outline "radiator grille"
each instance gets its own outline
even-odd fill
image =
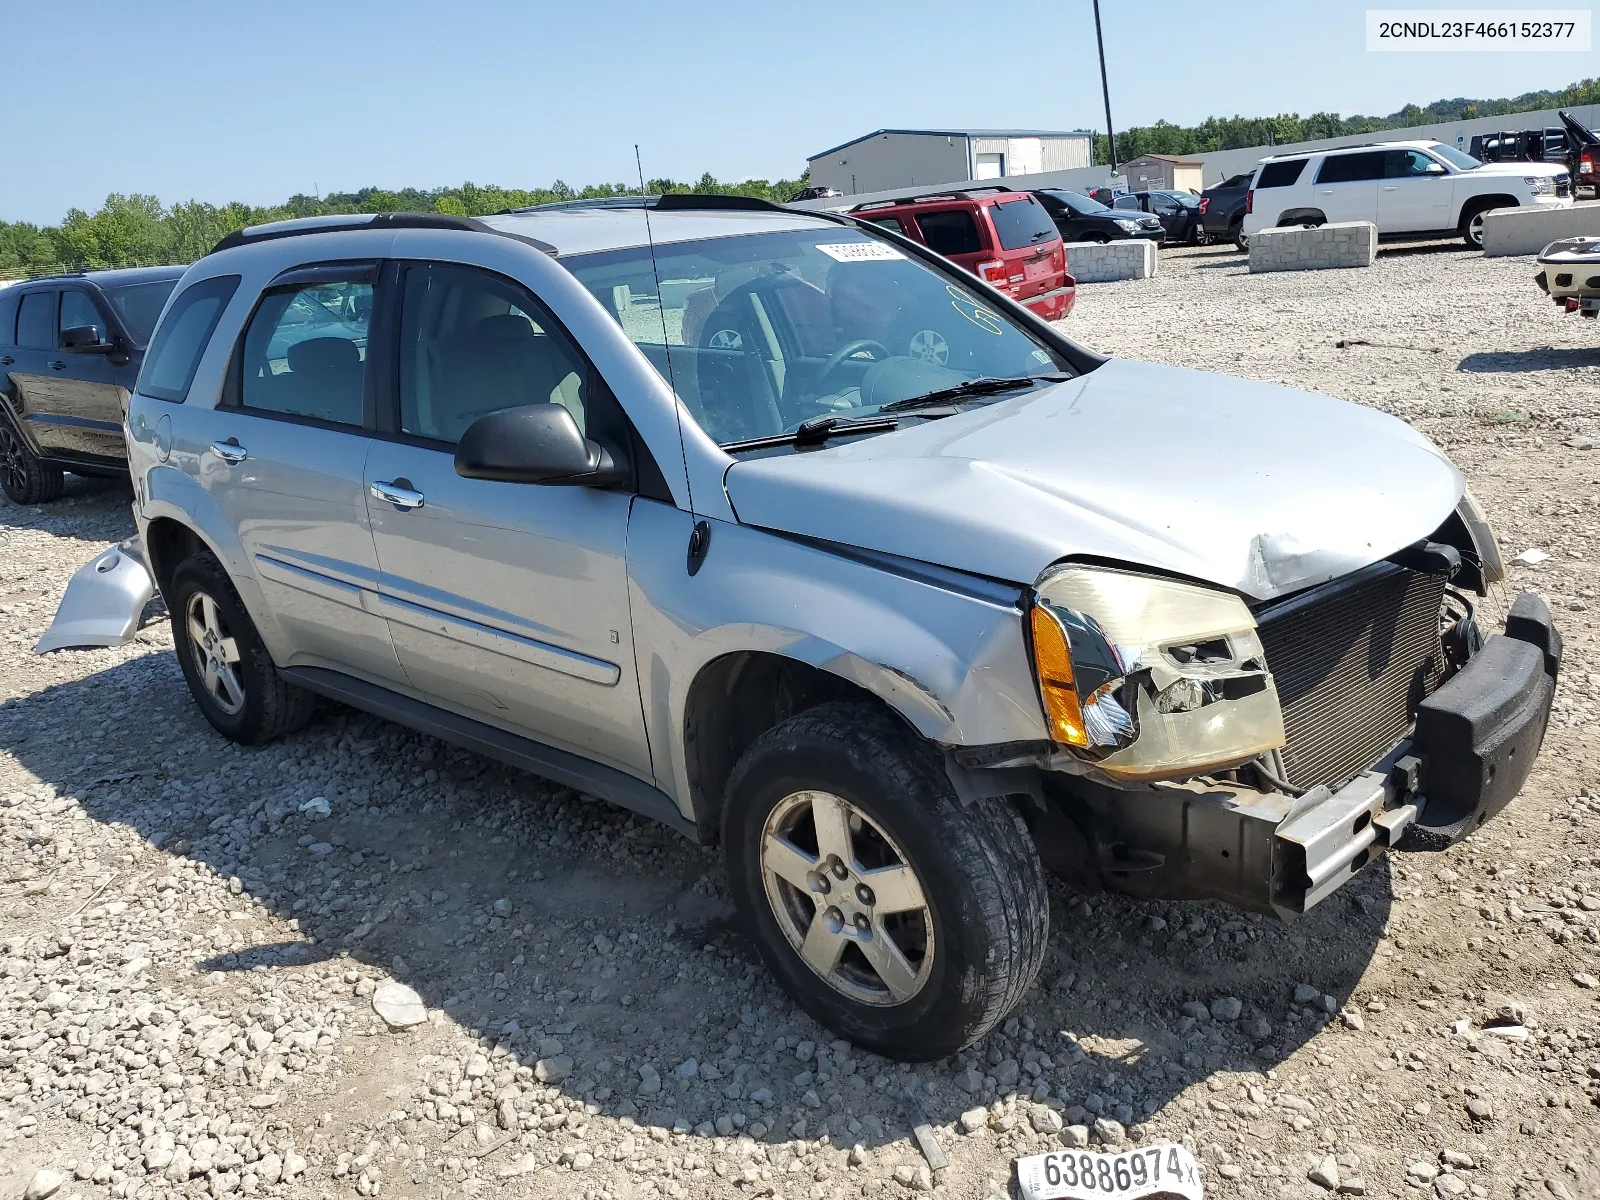
[[[1400,739],[1412,723],[1418,703],[1439,685],[1441,665],[1438,622],[1445,584],[1444,576],[1422,574],[1383,562],[1258,612],[1262,640],[1283,708],[1287,744],[1282,753],[1287,780],[1300,788],[1343,783],[1377,760]]]

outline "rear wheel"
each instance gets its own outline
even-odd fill
[[[174,572],[168,602],[175,647],[187,683],[205,718],[226,738],[245,745],[262,745],[305,725],[315,711],[314,695],[285,681],[278,672],[224,569],[208,554],[197,554],[181,562]]]
[[[61,468],[41,461],[5,418],[0,417],[0,487],[12,502],[23,505],[34,505],[59,500],[64,493],[64,474]]]
[[[1242,223],[1232,227],[1230,234],[1231,239],[1238,250],[1245,253],[1249,253],[1249,236],[1243,232]]]
[[[856,1044],[896,1059],[924,1061],[946,1057],[982,1037],[1016,1005],[1041,968],[1048,929],[1048,899],[1042,867],[1022,819],[1003,799],[962,805],[934,752],[894,717],[870,705],[834,703],[804,712],[764,734],[741,758],[729,784],[722,828],[730,887],[742,919],[768,966],[806,1011]]]
[[[1103,245],[1108,244],[1111,240],[1110,236],[1102,232],[1096,232],[1086,233],[1081,240],[1088,243]]]

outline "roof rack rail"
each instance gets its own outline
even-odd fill
[[[1009,193],[1015,190],[1003,185],[990,185],[982,187],[923,193],[883,200],[865,202],[852,207],[847,211],[854,212],[914,203],[919,203],[943,200],[964,200],[997,193]]]
[[[725,210],[744,211],[765,211],[792,214],[796,211],[786,206],[763,198],[739,195],[698,194],[694,193],[668,193],[659,197],[654,206],[657,211]]]
[[[333,214],[294,219],[237,229],[226,235],[209,252],[217,253],[244,245],[287,237],[327,232],[352,231],[366,229],[444,229],[483,232],[497,232],[475,218],[437,213],[381,213],[377,214]]]
[[[619,209],[642,208],[659,199],[657,195],[645,195],[631,194],[616,196],[581,198],[514,207],[500,210],[495,215],[514,215],[537,212],[600,209]]]

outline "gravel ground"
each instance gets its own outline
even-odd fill
[[[1430,434],[1467,470],[1513,555],[1537,547],[1550,558],[1513,568],[1513,583],[1550,596],[1569,640],[1555,722],[1533,779],[1513,807],[1457,849],[1384,860],[1296,925],[1285,927],[1219,907],[1052,894],[1053,945],[1041,982],[1002,1030],[956,1060],[911,1069],[851,1049],[792,1007],[732,931],[716,856],[631,817],[368,716],[331,708],[286,743],[245,752],[213,735],[189,700],[161,619],[121,649],[30,655],[73,568],[132,530],[125,486],[72,479],[67,500],[42,510],[0,508],[0,1187],[33,1200],[267,1195],[302,1200],[351,1196],[705,1197],[1008,1196],[1014,1156],[1085,1141],[1180,1139],[1201,1156],[1216,1196],[1600,1196],[1600,869],[1595,604],[1600,327],[1556,312],[1531,285],[1531,259],[1492,260],[1437,246],[1383,253],[1373,270],[1249,276],[1231,250],[1168,253],[1157,280],[1086,287],[1066,329],[1099,349],[1314,388],[1396,413]]]

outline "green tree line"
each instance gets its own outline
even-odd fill
[[[326,214],[399,211],[435,212],[474,216],[560,200],[634,194],[638,189],[625,183],[590,185],[577,190],[558,180],[547,188],[519,189],[469,183],[431,190],[370,188],[318,197],[298,194],[275,206],[255,206],[234,202],[218,206],[198,199],[166,206],[155,196],[112,194],[93,214],[74,207],[58,227],[0,221],[0,279],[63,270],[190,262],[205,254],[222,236],[236,228],[275,220]],[[1188,155],[1233,148],[1281,144],[1448,121],[1600,103],[1600,78],[1592,78],[1555,91],[1538,91],[1503,100],[1441,100],[1425,106],[1409,105],[1385,117],[1281,114],[1275,117],[1212,118],[1187,128],[1163,121],[1117,133],[1119,162],[1147,153]],[[692,184],[658,178],[647,183],[651,193],[684,192],[749,195],[784,202],[807,183],[807,179],[721,183],[708,173]],[[1110,162],[1106,137],[1095,136],[1096,163]]]
[[[1122,163],[1145,154],[1194,155],[1229,149],[1286,144],[1454,121],[1600,103],[1600,78],[1590,78],[1558,90],[1534,91],[1512,98],[1494,100],[1458,99],[1439,100],[1425,106],[1411,105],[1383,117],[1357,115],[1344,118],[1335,113],[1314,113],[1305,117],[1292,113],[1269,117],[1213,117],[1191,128],[1160,121],[1151,126],[1133,127],[1116,133],[1117,160]],[[1097,165],[1110,163],[1108,142],[1104,134],[1095,136],[1094,160]]]
[[[271,221],[328,214],[396,212],[433,212],[476,217],[512,208],[563,200],[637,194],[637,187],[619,183],[574,188],[559,180],[546,188],[522,189],[472,184],[428,190],[407,188],[396,191],[374,188],[319,197],[299,194],[276,206],[254,206],[236,202],[220,206],[194,200],[165,207],[156,196],[113,194],[93,214],[74,207],[58,227],[0,221],[0,279],[72,269],[92,269],[191,262],[207,253],[220,238],[237,228]],[[708,174],[692,184],[662,178],[648,181],[652,193],[686,192],[745,195],[785,202],[807,183],[804,174],[799,180],[720,182]]]

